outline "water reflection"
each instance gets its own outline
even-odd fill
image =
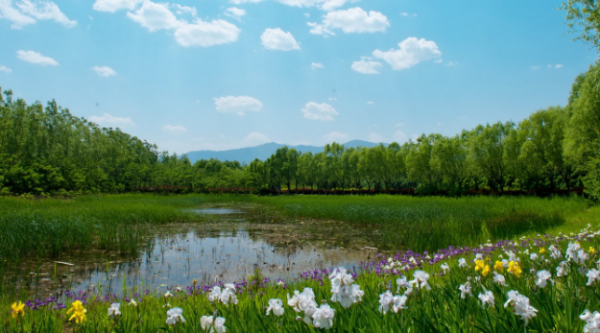
[[[174,224],[156,227],[153,235],[145,239],[144,250],[136,256],[125,258],[116,254],[91,249],[59,258],[54,261],[47,260],[28,263],[17,268],[9,268],[4,277],[4,285],[11,290],[28,290],[40,297],[67,290],[93,289],[105,294],[119,293],[125,288],[139,287],[140,290],[191,285],[193,278],[202,284],[211,284],[217,281],[239,281],[251,275],[258,267],[262,275],[273,279],[277,278],[294,279],[299,273],[317,268],[327,268],[338,265],[352,265],[373,257],[372,245],[355,237],[344,226],[345,233],[339,232],[340,226],[334,224],[274,223],[249,223],[241,219],[227,219],[220,209],[221,216],[216,216],[214,222],[198,224]],[[347,241],[348,237],[354,239],[351,243]]]

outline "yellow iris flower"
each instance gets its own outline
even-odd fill
[[[539,253],[542,254],[547,252],[545,248],[540,248],[540,249]]]
[[[69,318],[69,321],[75,320],[76,323],[79,324],[83,322],[86,318],[85,314],[87,311],[83,306],[83,304],[78,300],[72,303],[72,308],[68,310],[67,314],[69,314],[73,311],[73,315]]]
[[[482,260],[476,260],[475,265],[475,271],[483,270],[485,267],[485,262]]]
[[[508,263],[510,264],[509,265],[508,272],[513,274],[517,276],[517,277],[521,277],[522,271],[518,262],[512,261]]]
[[[485,265],[484,269],[482,271],[482,275],[485,277],[490,273],[491,269],[489,265]]]
[[[11,307],[12,309],[12,317],[16,320],[19,315],[24,316],[24,309],[25,305],[20,301],[17,303],[13,303]]]
[[[594,248],[592,247],[589,248],[589,253],[594,254],[596,252]]]
[[[498,271],[503,272],[504,270],[504,266],[502,262],[500,261],[496,261],[494,267],[495,270]]]

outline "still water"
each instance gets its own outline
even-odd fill
[[[122,257],[117,254],[91,250],[51,260],[36,261],[8,270],[4,277],[4,286],[19,291],[26,291],[39,297],[59,293],[66,290],[76,291],[87,290],[107,294],[120,294],[124,288],[130,290],[135,287],[140,291],[190,286],[194,278],[202,285],[208,285],[219,281],[230,282],[243,280],[259,270],[261,275],[273,279],[282,278],[287,281],[297,278],[301,272],[340,265],[351,266],[372,258],[376,250],[372,245],[359,237],[361,231],[353,231],[334,222],[324,222],[314,223],[302,221],[288,223],[248,222],[242,210],[234,208],[210,208],[196,211],[200,214],[210,214],[211,222],[172,224],[164,226],[152,226],[154,232],[144,243],[145,250],[133,257]]]

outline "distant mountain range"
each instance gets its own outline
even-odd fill
[[[206,150],[189,152],[186,154],[192,163],[194,163],[198,160],[204,159],[207,160],[213,158],[222,161],[237,161],[248,164],[255,159],[265,160],[275,153],[277,149],[286,146],[293,148],[303,153],[310,152],[314,154],[323,151],[324,147],[310,146],[300,145],[296,146],[280,144],[272,142],[257,146],[221,151],[214,151]],[[343,144],[347,148],[365,147],[370,148],[380,144],[359,140],[353,140]]]

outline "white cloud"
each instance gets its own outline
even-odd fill
[[[77,25],[76,21],[69,20],[67,16],[61,12],[60,8],[52,1],[40,1],[18,0],[13,4],[13,0],[0,0],[0,17],[8,20],[12,22],[11,28],[15,29],[19,29],[27,25],[36,23],[39,20],[52,20],[69,28],[73,27]]]
[[[345,10],[341,10],[328,12],[324,17],[322,24],[312,23],[307,24],[312,27],[309,33],[323,35],[329,34],[333,35],[332,29],[340,29],[346,33],[364,33],[385,32],[390,25],[390,24],[386,16],[379,12],[373,11],[367,12],[360,7],[356,7]]]
[[[304,13],[304,15],[307,19],[308,18],[310,17],[310,13]]]
[[[372,54],[376,57],[384,60],[390,64],[394,70],[403,70],[414,66],[421,62],[441,57],[441,54],[436,43],[432,41],[428,41],[424,39],[418,39],[414,37],[409,37],[398,44],[401,49],[386,51],[375,50]]]
[[[236,4],[253,3],[258,3],[263,1],[265,0],[230,0],[231,3]]]
[[[176,15],[169,9],[170,6],[175,8],[176,12],[180,15],[188,13],[195,17],[196,13],[196,9],[192,7],[177,5],[170,5],[167,3],[155,3],[149,0],[144,0],[142,6],[134,12],[128,12],[127,17],[143,26],[151,32],[162,30],[174,30],[173,35],[177,43],[184,47],[197,46],[206,47],[228,43],[237,41],[240,31],[238,27],[226,21],[218,19],[210,22],[197,18],[191,23],[182,19],[178,19]]]
[[[272,141],[264,134],[257,132],[252,132],[241,141],[242,145],[255,144],[260,144],[267,143]]]
[[[151,32],[163,29],[176,29],[186,24],[184,23],[186,22],[178,20],[176,16],[169,10],[169,3],[155,3],[151,1],[145,1],[140,8],[134,12],[128,12],[127,15],[130,19],[146,28]]]
[[[404,126],[404,124],[402,123],[398,123],[394,126],[399,127]]]
[[[557,69],[559,69],[563,67],[563,65],[561,64],[556,64],[555,67]]]
[[[337,101],[337,98],[333,97],[332,97],[327,98],[331,101]]]
[[[402,12],[401,15],[405,17],[409,16],[410,15],[406,12]]]
[[[399,130],[394,133],[393,138],[394,142],[401,143],[408,141],[408,136],[403,132]]]
[[[322,2],[324,2],[324,0],[275,0],[278,2],[289,6],[298,7],[311,7],[316,5]]]
[[[290,32],[284,32],[282,29],[278,28],[275,29],[267,28],[261,36],[262,44],[266,49],[273,50],[281,50],[283,51],[298,50],[301,48]]]
[[[163,130],[172,134],[183,134],[187,132],[187,130],[184,126],[178,125],[172,126],[174,125],[167,125],[163,127]]]
[[[368,101],[367,104],[369,105],[373,105],[376,104],[372,101]]]
[[[93,66],[95,67],[90,68],[95,71],[99,76],[106,77],[112,76],[117,74],[114,70],[109,67],[105,66]]]
[[[347,2],[349,1],[347,0],[328,0],[319,6],[319,8],[326,11],[330,11],[342,6]]]
[[[325,25],[316,23],[317,22],[307,22],[307,25],[312,28],[308,31],[312,34],[319,35],[323,35],[326,37],[329,35],[335,35],[335,33],[328,29]]]
[[[311,64],[311,68],[314,69],[320,69],[324,68],[323,64],[314,62]]]
[[[235,18],[237,20],[241,20],[241,16],[242,17],[246,15],[246,11],[243,9],[242,9],[235,7],[231,7],[226,9],[225,15]]]
[[[174,34],[176,41],[181,45],[185,47],[196,46],[206,47],[234,42],[237,41],[240,31],[241,30],[234,25],[224,20],[215,20],[208,22],[198,19],[192,24],[186,24],[176,30]]]
[[[434,63],[442,63],[443,61],[443,59],[441,58],[434,60]]]
[[[171,4],[172,7],[176,8],[176,13],[179,15],[183,15],[187,13],[194,17],[197,15],[197,9],[194,7],[187,6],[183,6],[178,4]]]
[[[337,111],[330,105],[326,103],[319,104],[314,102],[308,102],[302,110],[303,114],[304,114],[304,118],[311,120],[315,120],[328,121],[334,120],[333,116],[338,115]]]
[[[384,140],[383,136],[377,133],[371,133],[370,132],[368,141],[375,143],[380,143],[384,141]]]
[[[461,65],[457,62],[454,62],[450,61],[444,64],[446,65],[444,66],[449,67],[456,67]]]
[[[115,127],[136,126],[130,117],[125,118],[115,117],[109,114],[105,113],[101,116],[91,116],[89,120],[92,122],[102,126]]]
[[[370,58],[364,58],[364,57],[359,61],[354,61],[351,67],[353,70],[359,73],[366,74],[379,74],[379,70],[383,65],[379,62],[370,60]]]
[[[53,59],[49,57],[44,56],[37,52],[32,51],[28,51],[21,50],[17,51],[17,58],[32,63],[44,66],[50,65],[53,66],[58,66],[59,64],[58,62]]]
[[[134,9],[145,0],[96,0],[92,7],[94,10],[113,13],[121,9],[132,10]]]
[[[325,139],[329,142],[331,142],[345,140],[349,137],[348,134],[342,133],[335,131],[324,136]]]
[[[11,69],[3,65],[0,65],[0,72],[11,73],[12,71]]]
[[[262,103],[258,100],[252,97],[248,96],[228,96],[224,97],[214,98],[216,108],[219,112],[226,113],[235,113],[239,115],[244,115],[246,112],[259,111],[262,109]]]

